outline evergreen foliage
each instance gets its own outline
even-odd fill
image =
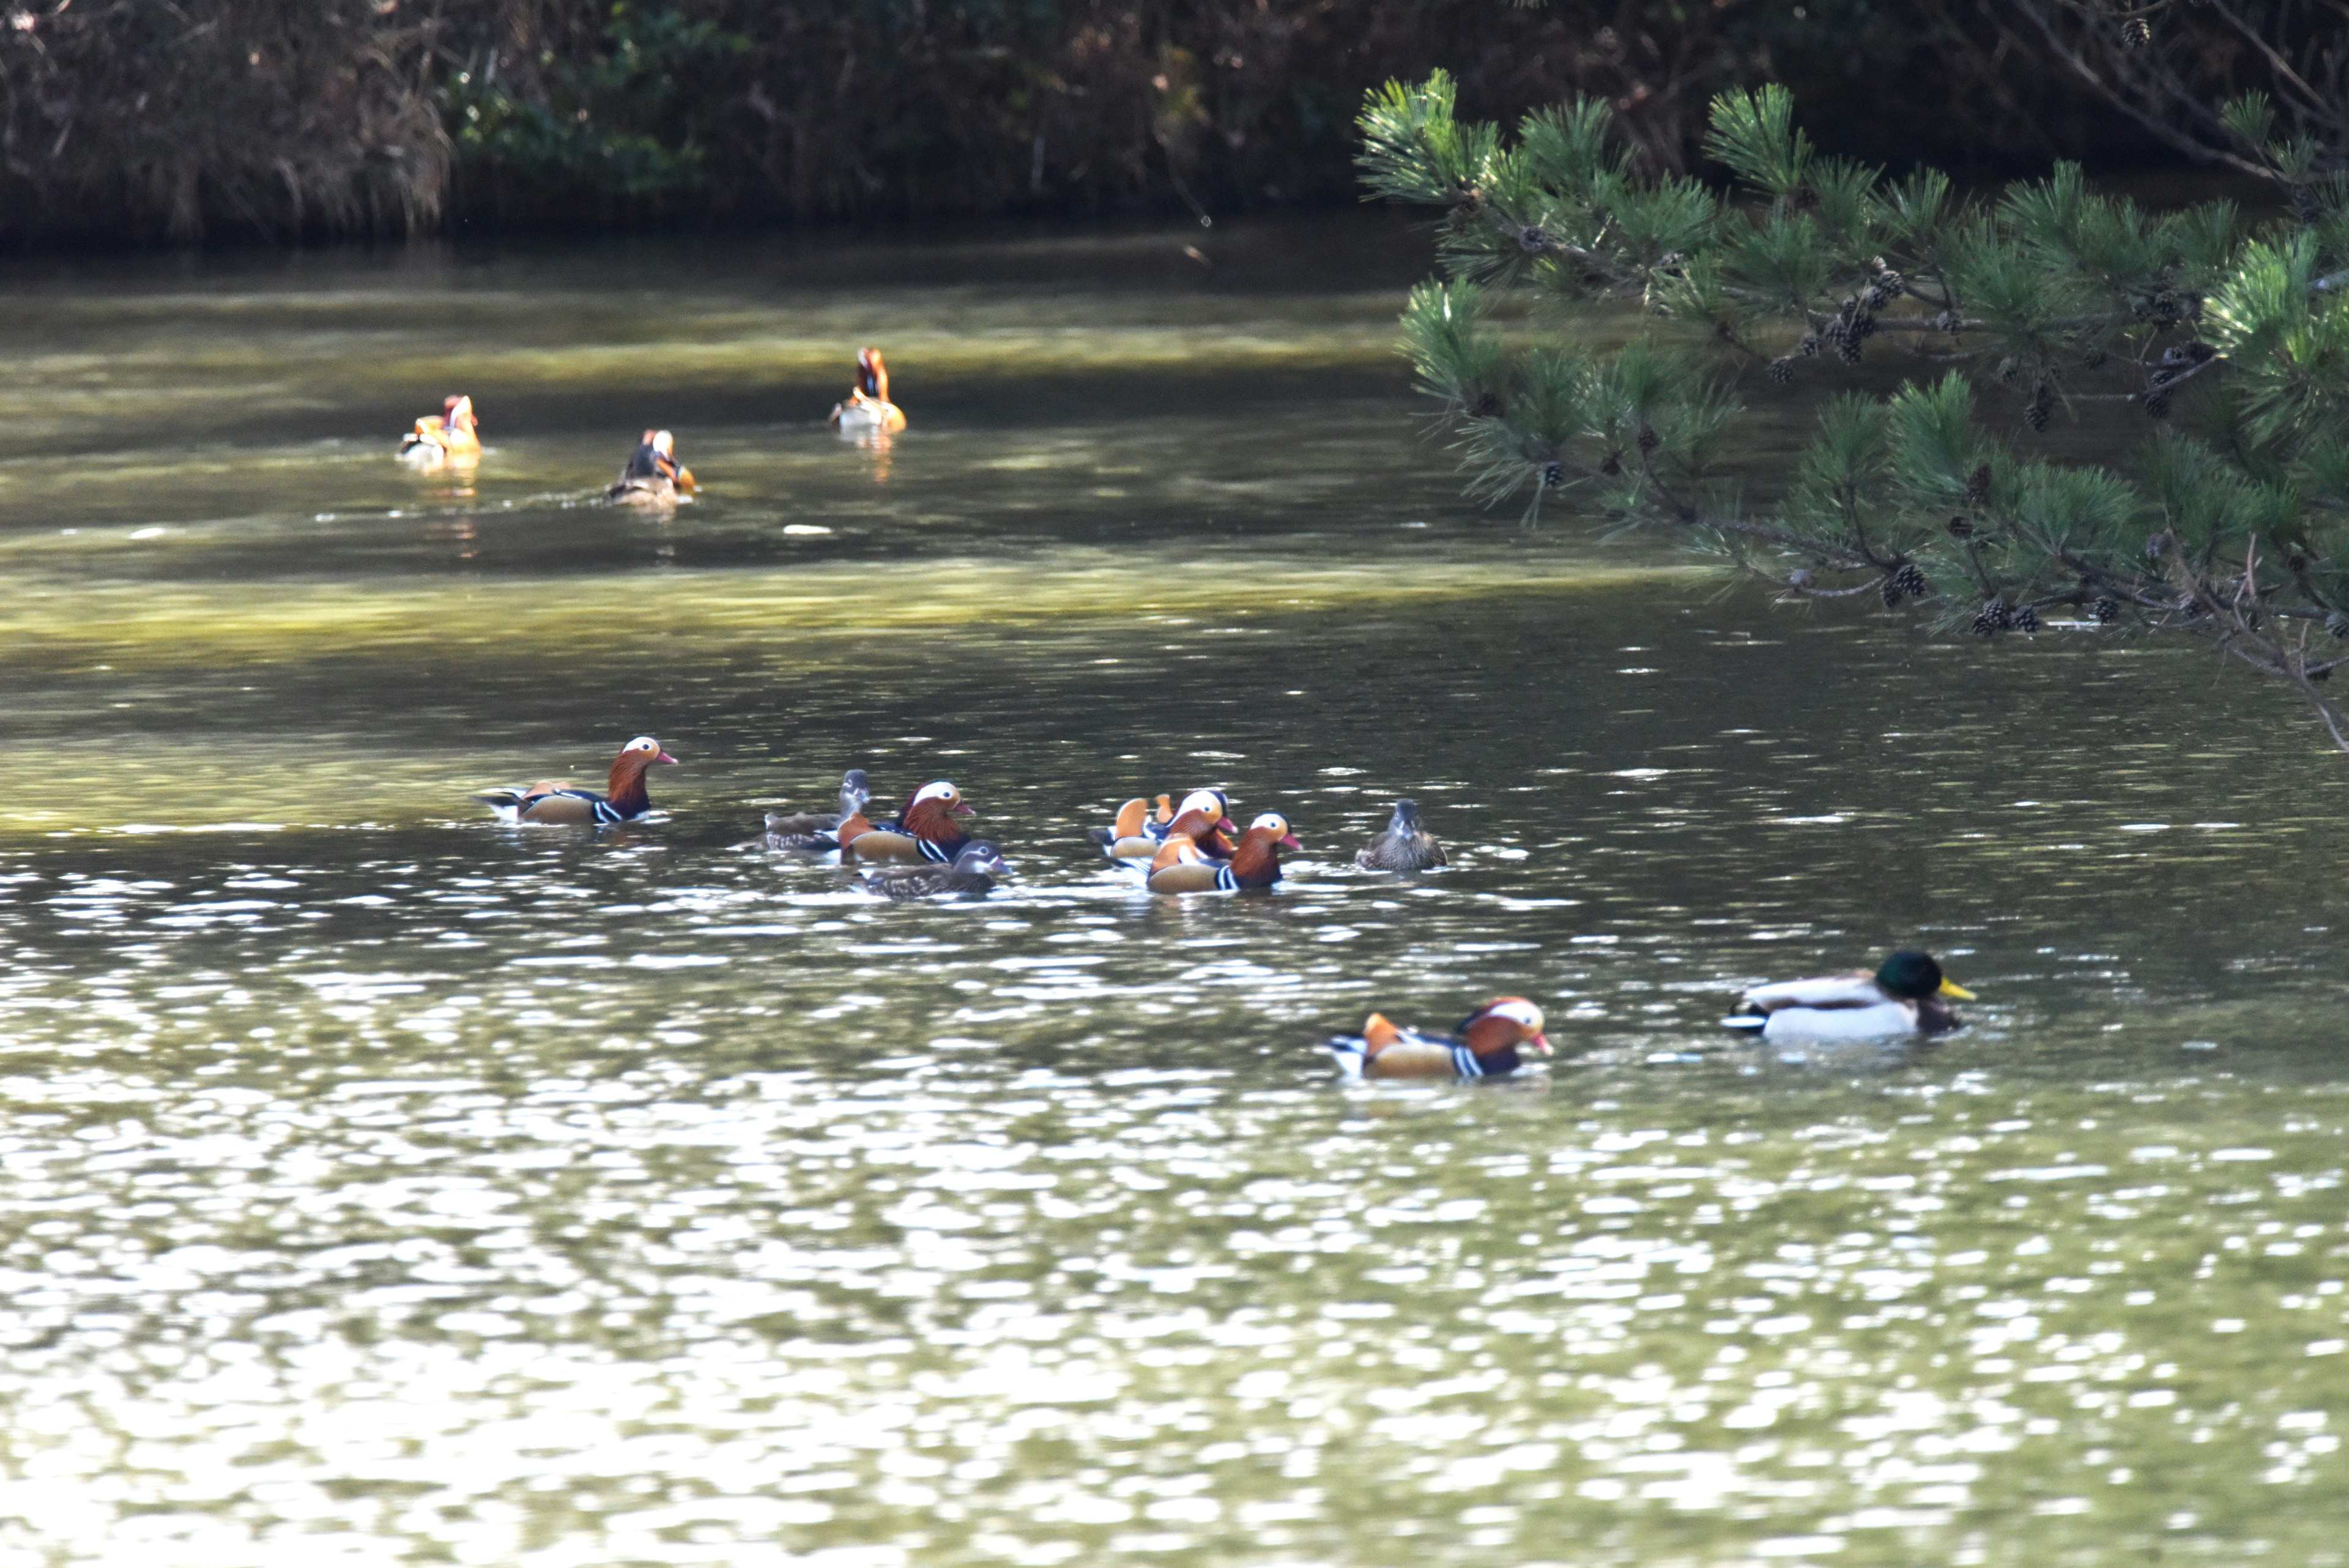
[[[1561,491],[1617,523],[1668,527],[1805,598],[1872,595],[1986,638],[2065,623],[2085,634],[2165,633],[2194,637],[2297,689],[2347,751],[2349,722],[2323,685],[2349,652],[2349,179],[2323,171],[2306,137],[2282,138],[2257,94],[2233,99],[2218,118],[2293,200],[2284,215],[2254,223],[2224,201],[2164,213],[2093,190],[2075,164],[1986,200],[1962,200],[1930,168],[1898,179],[1813,147],[1784,88],[1724,92],[1713,102],[1707,152],[1735,177],[1730,192],[1641,171],[1606,106],[1587,99],[1526,117],[1514,136],[1456,118],[1454,85],[1440,72],[1415,87],[1391,83],[1366,99],[1360,169],[1373,195],[1439,209],[1440,277],[1416,288],[1402,319],[1409,352],[1481,499],[1525,494],[1529,516]],[[1751,510],[1715,455],[1751,399],[1795,397],[1834,387],[1776,503]],[[1566,348],[1571,329],[1505,328],[1495,308],[1509,294],[1552,305],[1637,306],[1643,327],[1611,354]]]

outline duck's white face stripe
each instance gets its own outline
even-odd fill
[[[1220,816],[1223,804],[1215,791],[1205,789],[1193,792],[1185,797],[1176,815],[1180,815],[1195,810],[1207,813],[1212,816]]]
[[[917,804],[929,799],[954,799],[958,793],[953,784],[947,781],[937,781],[924,786],[916,794],[911,804]]]
[[[1261,815],[1251,823],[1251,829],[1268,829],[1278,835],[1285,835],[1289,829],[1284,817],[1276,813],[1267,813]]]
[[[651,444],[657,452],[663,455],[670,455],[673,452],[673,437],[671,432],[667,431],[657,431]]]
[[[1544,1019],[1540,1009],[1530,1002],[1520,1000],[1509,1000],[1490,1008],[1490,1015],[1508,1019],[1529,1030],[1539,1032],[1543,1028]]]
[[[657,752],[659,748],[657,741],[650,736],[639,736],[627,743],[624,750],[630,752]]]

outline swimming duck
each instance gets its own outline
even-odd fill
[[[426,469],[478,462],[481,452],[471,396],[454,395],[445,399],[443,414],[417,419],[413,430],[402,437],[398,455],[402,462]]]
[[[611,768],[605,795],[572,788],[564,781],[545,781],[523,789],[500,789],[479,793],[473,797],[491,805],[501,820],[524,824],[574,826],[605,826],[641,817],[651,808],[644,776],[650,764],[677,763],[652,736],[639,736],[625,745]]]
[[[1723,1022],[1729,1027],[1759,1032],[1766,1041],[1853,1040],[1946,1032],[1961,1025],[1946,1002],[1973,1000],[1973,994],[1946,979],[1938,962],[1925,951],[1905,950],[1894,952],[1872,976],[1863,972],[1764,985],[1744,992],[1733,1014]]]
[[[1370,870],[1416,871],[1447,865],[1442,845],[1422,826],[1417,805],[1408,798],[1396,800],[1389,826],[1356,855],[1356,863]]]
[[[983,896],[993,888],[995,877],[1009,875],[1009,866],[991,844],[980,840],[966,844],[955,856],[950,865],[891,867],[863,873],[857,884],[868,892],[896,900],[942,895]]]
[[[1163,836],[1165,826],[1173,820],[1172,795],[1161,793],[1154,803],[1139,796],[1123,803],[1110,827],[1088,829],[1090,836],[1112,861],[1154,855]]]
[[[852,836],[843,834],[843,855],[868,861],[949,863],[972,840],[955,819],[974,815],[953,783],[938,780],[921,788],[899,818]]]
[[[1267,813],[1256,817],[1233,850],[1227,862],[1218,865],[1208,857],[1202,844],[1186,835],[1173,832],[1146,875],[1145,885],[1152,892],[1173,893],[1237,890],[1268,888],[1280,877],[1279,848],[1302,848],[1300,841],[1290,832],[1288,821],[1278,813]]]
[[[1521,1046],[1546,1056],[1553,1051],[1543,1032],[1544,1019],[1539,1006],[1522,997],[1503,997],[1490,1002],[1465,1018],[1452,1036],[1431,1036],[1398,1026],[1381,1014],[1371,1013],[1359,1036],[1338,1036],[1327,1044],[1345,1078],[1478,1078],[1511,1075],[1522,1064]]]
[[[829,852],[841,846],[841,832],[845,828],[856,832],[869,831],[872,825],[863,817],[863,808],[872,798],[866,773],[862,769],[850,769],[843,776],[839,794],[839,812],[829,814],[765,814],[763,847],[778,850]]]
[[[859,350],[857,384],[846,399],[835,406],[829,420],[843,436],[865,437],[900,432],[907,426],[905,413],[889,400],[889,376],[879,348],[868,347]]]
[[[605,500],[618,504],[659,506],[673,505],[692,496],[697,485],[691,472],[675,459],[673,432],[663,431],[646,431],[639,444],[624,466],[618,478],[605,492]]]
[[[1228,815],[1227,796],[1220,790],[1202,789],[1192,792],[1176,806],[1167,807],[1167,796],[1160,796],[1160,815],[1141,817],[1139,833],[1120,836],[1118,827],[1094,831],[1092,836],[1112,860],[1126,867],[1154,860],[1168,844],[1186,837],[1208,860],[1228,860],[1240,830]],[[1120,826],[1132,823],[1138,802],[1130,802],[1121,810]]]

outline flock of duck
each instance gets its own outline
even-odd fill
[[[833,859],[860,868],[855,886],[885,899],[986,896],[1011,869],[994,844],[971,836],[964,824],[974,813],[955,784],[943,779],[923,785],[897,815],[876,821],[865,812],[874,798],[866,772],[855,768],[843,777],[836,813],[766,815],[762,836],[744,846]],[[1224,791],[1205,787],[1176,800],[1171,794],[1133,798],[1091,836],[1113,867],[1152,894],[1237,893],[1269,888],[1282,877],[1281,851],[1302,846],[1283,815],[1267,811],[1238,827]],[[1855,1041],[1940,1033],[1958,1026],[1948,1002],[1972,999],[1923,951],[1894,952],[1877,971],[1760,986],[1744,992],[1725,1024],[1775,1042]],[[1446,1035],[1419,1032],[1371,1013],[1360,1033],[1329,1042],[1342,1074],[1354,1078],[1499,1078],[1516,1072],[1526,1054],[1550,1054],[1541,1008],[1524,997],[1501,997],[1484,1004]],[[638,736],[620,750],[602,794],[554,780],[478,794],[502,820],[519,825],[600,827],[639,819],[652,809],[645,778],[651,766],[677,762],[652,736]],[[605,497],[615,504],[672,506],[693,496],[697,484],[667,431],[647,430]],[[419,419],[399,447],[402,460],[423,468],[471,467],[482,452],[471,398],[450,396],[440,415]],[[1447,857],[1411,799],[1396,801],[1389,825],[1355,855],[1363,869],[1409,874],[1445,866]],[[873,440],[905,430],[906,416],[890,400],[888,370],[877,348],[859,351],[855,386],[829,419],[844,436]]]

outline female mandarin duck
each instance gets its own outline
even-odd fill
[[[974,815],[953,783],[940,780],[923,786],[899,818],[851,836],[845,824],[840,835],[843,854],[865,861],[950,863],[971,840],[956,819]]]
[[[1447,860],[1440,842],[1422,826],[1416,803],[1407,798],[1395,801],[1390,825],[1356,855],[1356,863],[1370,870],[1414,871],[1446,866]]]
[[[1467,1017],[1452,1036],[1431,1036],[1400,1027],[1378,1013],[1371,1014],[1361,1035],[1333,1038],[1327,1045],[1347,1078],[1482,1078],[1511,1075],[1521,1064],[1520,1047],[1548,1056],[1553,1051],[1544,1033],[1542,1010],[1526,998],[1506,997],[1494,1000]]]
[[[1268,888],[1280,877],[1279,849],[1303,847],[1284,817],[1274,812],[1257,816],[1234,847],[1227,861],[1218,865],[1204,853],[1202,844],[1185,834],[1172,834],[1145,875],[1145,885],[1152,892],[1173,893],[1226,891]]]
[[[870,830],[872,826],[861,814],[872,797],[866,773],[862,769],[850,769],[843,776],[839,794],[839,812],[828,814],[765,814],[763,846],[774,850],[828,852],[840,848],[843,828],[853,835]]]
[[[482,453],[470,396],[456,395],[446,398],[442,415],[420,417],[402,440],[398,454],[402,462],[426,469],[476,463]]]
[[[857,883],[864,890],[895,900],[946,895],[978,897],[992,891],[995,877],[1009,875],[1009,867],[991,844],[976,840],[963,846],[949,865],[897,866],[864,872]]]
[[[692,496],[697,485],[691,472],[675,458],[673,433],[667,431],[647,431],[616,481],[605,492],[605,500],[618,504],[657,506],[673,505]]]
[[[1937,1033],[1961,1026],[1946,1002],[1973,1000],[1973,994],[1946,979],[1938,962],[1926,952],[1905,950],[1893,953],[1873,975],[1860,972],[1761,986],[1745,992],[1733,1015],[1723,1022],[1729,1027],[1757,1032],[1769,1041],[1818,1041],[1878,1039],[1910,1033]]]
[[[897,433],[906,428],[906,416],[889,400],[889,374],[879,348],[868,347],[858,351],[858,382],[846,400],[834,406],[829,420],[843,437],[865,437]]]
[[[479,793],[473,797],[490,804],[501,820],[523,824],[601,826],[642,817],[651,808],[644,775],[650,765],[678,762],[651,736],[639,736],[626,744],[612,766],[605,795],[573,788],[563,781],[545,781],[523,789],[500,789]]]

